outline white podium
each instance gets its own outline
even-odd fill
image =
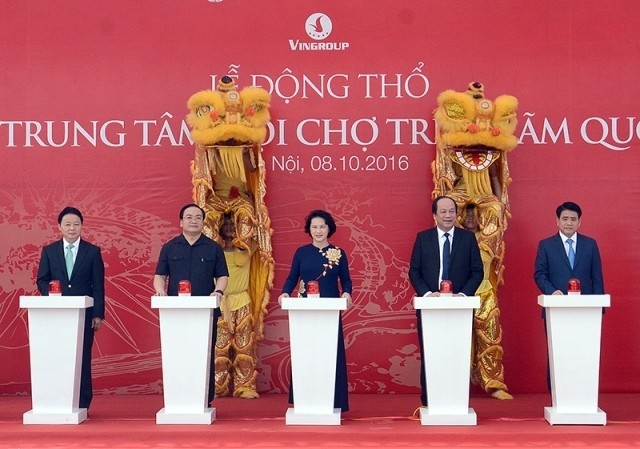
[[[544,412],[545,419],[551,424],[579,424],[606,425],[606,414],[598,406],[598,397],[602,309],[610,306],[610,295],[538,295],[538,304],[545,308],[550,372],[551,380],[552,407],[545,407]]]
[[[215,296],[151,296],[151,307],[159,309],[164,399],[164,406],[156,415],[156,424],[203,424],[210,425],[215,419],[215,408],[208,408],[208,390],[212,344],[213,309],[219,307],[219,299]]]
[[[286,411],[286,425],[340,425],[341,409],[334,409],[335,382],[339,318],[340,310],[347,310],[347,300],[343,298],[324,298],[282,298],[282,309],[287,310],[289,315],[289,325],[294,406]]]
[[[421,312],[423,343],[425,359],[423,362],[425,367],[427,389],[428,407],[420,407],[421,425],[477,425],[477,417],[475,411],[469,407],[469,391],[473,314],[473,310],[480,305],[480,297],[440,296],[442,297],[414,297],[414,308]]]
[[[28,309],[32,399],[32,410],[23,414],[23,424],[78,424],[87,419],[87,409],[79,407],[79,396],[84,334],[85,309],[93,306],[93,298],[85,296],[20,296],[20,308]]]

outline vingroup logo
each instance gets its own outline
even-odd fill
[[[306,19],[305,26],[305,30],[308,36],[316,42],[302,41],[299,39],[289,39],[289,45],[291,50],[296,51],[343,51],[349,48],[349,42],[336,42],[326,41],[333,29],[333,23],[330,17],[323,13],[318,12],[312,14]]]
[[[322,13],[314,13],[307,18],[305,26],[306,31],[309,36],[310,37],[315,40],[323,40],[329,36],[332,30],[333,25],[331,20],[326,14]]]

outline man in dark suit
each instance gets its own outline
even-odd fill
[[[483,278],[483,266],[475,235],[465,229],[454,227],[457,217],[457,206],[453,199],[442,196],[435,199],[432,204],[432,213],[437,226],[418,233],[413,248],[410,264],[409,274],[410,280],[418,296],[428,296],[435,297],[440,296],[440,284],[442,280],[451,280],[453,296],[473,296],[481,282]],[[421,316],[418,310],[417,315],[420,352],[422,362],[420,366],[421,400],[423,406],[427,406],[426,383],[426,377],[424,369],[424,350],[422,342],[422,327]],[[445,248],[450,248],[450,256],[445,253]]]
[[[92,399],[91,354],[94,337],[94,331],[100,330],[105,314],[104,291],[104,281],[105,271],[100,248],[80,238],[82,229],[83,219],[81,212],[73,207],[65,207],[58,216],[58,227],[62,234],[62,239],[45,246],[42,251],[37,278],[37,287],[41,294],[47,296],[49,292],[49,281],[54,280],[60,281],[62,296],[89,296],[93,298],[94,303],[93,307],[87,308],[85,314],[84,337],[79,400],[79,407],[88,409]]]
[[[595,239],[576,233],[581,223],[582,210],[578,204],[571,202],[565,202],[558,206],[556,210],[558,233],[539,242],[535,263],[534,279],[541,293],[547,295],[560,295],[567,294],[569,280],[576,277],[580,282],[581,294],[604,294],[604,286],[600,254]],[[549,365],[547,368],[547,387],[551,392],[551,381]],[[541,312],[547,334],[545,308]]]
[[[580,207],[574,202],[565,202],[556,208],[558,233],[539,242],[535,263],[534,279],[541,292],[546,295],[557,294],[567,294],[569,279],[575,278],[580,280],[581,294],[604,294],[604,286],[600,254],[595,239],[576,233],[580,225],[582,212]],[[569,259],[573,258],[573,265]]]

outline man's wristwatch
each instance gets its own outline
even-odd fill
[[[217,289],[213,291],[215,292],[213,293],[219,293],[221,296],[225,294],[224,293],[222,290],[218,289]]]

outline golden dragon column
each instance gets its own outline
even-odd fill
[[[190,111],[186,118],[195,146],[195,157],[191,164],[194,202],[206,210],[204,234],[226,246],[220,230],[225,220],[233,220],[232,248],[224,248],[230,273],[239,273],[229,278],[229,283],[221,302],[222,317],[219,322],[214,364],[216,383],[216,395],[249,398],[258,397],[256,386],[257,342],[263,338],[264,324],[274,273],[271,239],[272,230],[268,211],[264,199],[266,192],[264,160],[261,153],[267,130],[270,96],[266,90],[256,87],[248,87],[238,90],[234,79],[226,75],[218,82],[216,90],[203,90],[192,95],[187,104]]]
[[[500,95],[493,101],[485,97],[483,84],[474,81],[464,93],[448,89],[438,96],[438,106],[434,112],[437,127],[436,136],[436,157],[432,164],[434,187],[433,196],[446,195],[456,200],[459,213],[458,224],[476,233],[484,265],[484,280],[476,293],[481,299],[481,305],[474,315],[473,344],[471,374],[472,383],[479,383],[486,392],[499,399],[512,399],[504,380],[502,337],[497,289],[503,282],[503,264],[505,248],[503,239],[510,213],[508,193],[507,188],[511,180],[506,156],[517,146],[517,139],[514,134],[517,123],[516,115],[518,104],[517,99],[510,95]]]

